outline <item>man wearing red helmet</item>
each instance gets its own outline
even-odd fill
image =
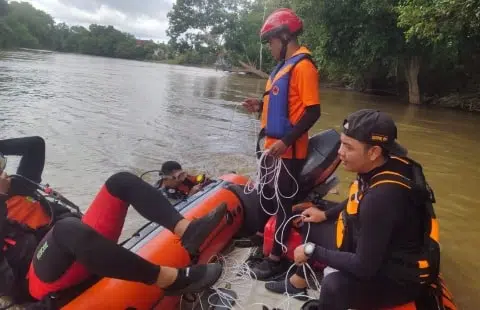
[[[282,226],[292,215],[292,204],[297,187],[296,180],[307,156],[308,140],[308,130],[313,126],[320,116],[318,72],[311,56],[311,52],[305,47],[298,45],[297,36],[303,31],[303,24],[301,20],[292,10],[283,8],[275,11],[267,18],[260,32],[261,41],[268,43],[271,54],[278,62],[267,82],[263,100],[251,98],[245,100],[243,104],[246,109],[251,112],[261,112],[261,128],[260,137],[266,137],[264,146],[268,153],[262,166],[270,168],[276,158],[281,158],[283,163],[278,178],[268,177],[268,186],[263,187],[264,195],[260,195],[262,200],[262,205],[271,210],[278,210],[276,230],[284,229],[280,242],[275,242],[270,255],[261,263],[251,269],[259,280],[266,279],[282,271],[280,260],[282,253],[282,244],[286,244],[291,221]],[[273,197],[275,185],[277,181],[278,190],[281,194],[279,199],[268,200],[263,197]],[[260,209],[260,218],[266,219],[264,211]],[[262,175],[268,175],[264,168]],[[261,237],[263,232],[259,231],[257,235]]]

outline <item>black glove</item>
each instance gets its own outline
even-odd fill
[[[15,279],[14,274],[12,269],[5,258],[0,262],[0,295],[9,295],[14,285]]]

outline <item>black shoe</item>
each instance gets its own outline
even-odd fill
[[[301,289],[296,287],[291,284],[289,280],[285,281],[285,279],[273,282],[269,282],[265,284],[265,288],[270,291],[272,292],[281,294],[288,293],[288,295],[292,296],[297,299],[303,301],[308,300],[308,297],[306,288]]]
[[[284,272],[284,267],[281,261],[274,261],[267,257],[263,259],[263,261],[258,264],[254,265],[251,269],[252,275],[254,277],[258,280],[266,280],[280,274]]]
[[[241,248],[258,247],[262,248],[263,246],[263,237],[256,234],[247,238],[238,239],[234,241],[236,247]]]
[[[303,304],[300,310],[316,310],[320,309],[321,305],[319,300],[310,300]]]
[[[204,243],[205,239],[216,229],[218,225],[222,220],[226,213],[227,209],[227,205],[223,203],[208,213],[208,214],[201,218],[193,220],[189,225],[181,238],[181,242],[183,246],[188,252],[192,256],[199,254],[199,250],[200,246]]]
[[[209,288],[218,281],[222,274],[223,269],[221,264],[217,263],[211,263],[213,264],[201,265],[197,265],[183,269],[179,269],[179,273],[177,280],[181,278],[182,284],[175,282],[171,285],[164,289],[165,296],[179,296],[188,293],[199,293]]]

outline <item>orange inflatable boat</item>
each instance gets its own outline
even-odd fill
[[[176,267],[183,267],[196,262],[203,263],[207,262],[227,245],[242,225],[244,215],[243,208],[237,195],[228,188],[234,184],[242,185],[247,182],[247,178],[233,174],[223,176],[205,187],[202,191],[175,205],[178,210],[187,218],[201,217],[220,204],[226,204],[228,208],[227,214],[219,226],[207,240],[201,251],[201,255],[192,262],[189,256],[180,243],[178,238],[169,231],[159,226],[155,223],[148,223],[123,244],[124,247],[155,264]],[[108,278],[102,278],[68,302],[61,308],[67,310],[90,309],[135,309],[139,310],[148,309],[176,309],[180,297],[171,297],[163,298],[163,291],[154,286],[148,286],[143,284]],[[116,258],[112,256],[112,264]]]

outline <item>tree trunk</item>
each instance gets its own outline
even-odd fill
[[[405,68],[405,73],[408,84],[409,94],[409,103],[414,104],[421,104],[420,92],[419,88],[418,79],[421,61],[421,56],[411,56],[407,61]]]
[[[262,78],[264,78],[268,79],[269,77],[270,76],[266,73],[262,71],[257,69],[254,67],[243,62],[239,60],[239,62],[245,69],[245,70],[258,76]]]

